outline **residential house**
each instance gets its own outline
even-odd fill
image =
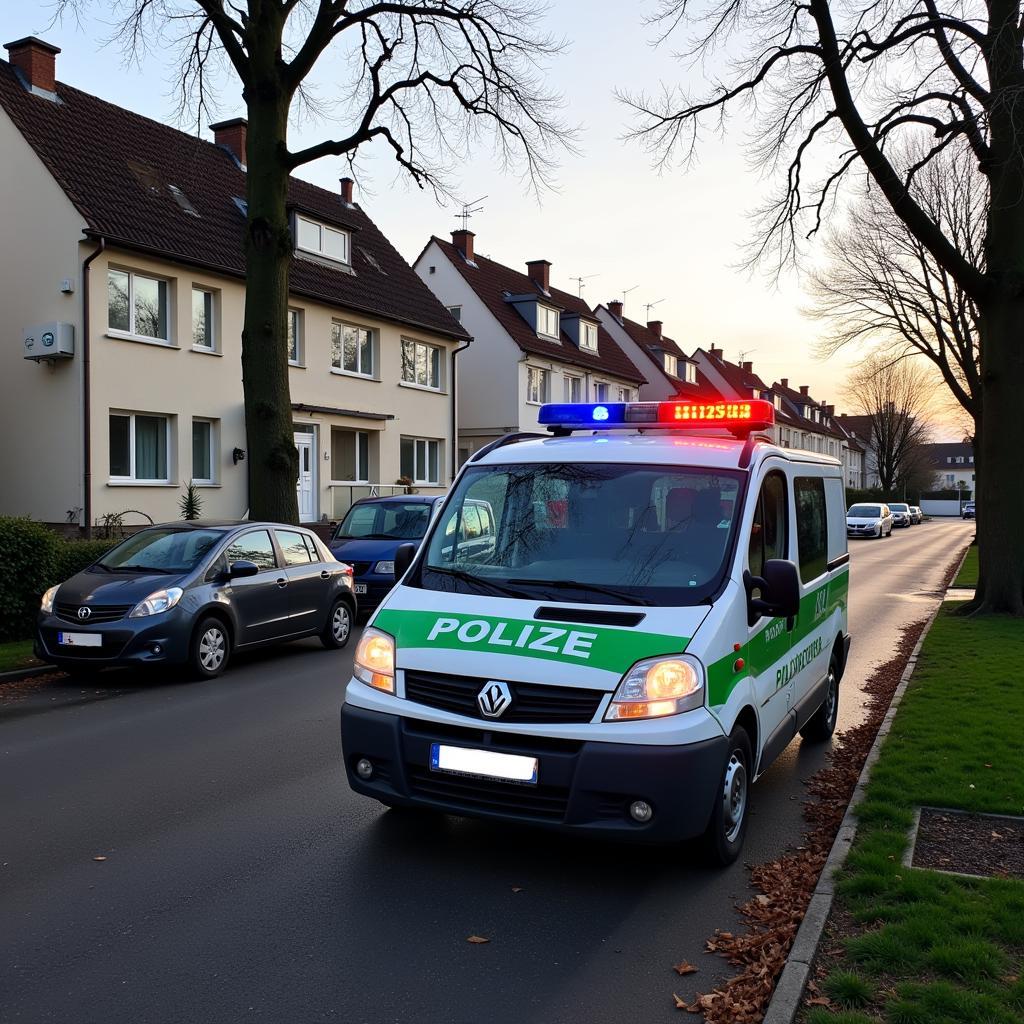
[[[835,418],[836,425],[848,435],[856,437],[864,451],[863,477],[864,481],[862,486],[866,488],[877,488],[881,486],[881,482],[878,472],[878,464],[872,416],[862,415],[839,414]]]
[[[11,63],[0,62],[0,192],[7,243],[0,258],[0,301],[11,332],[0,375],[0,427],[3,433],[1,514],[27,514],[43,521],[92,523],[123,510],[135,510],[157,521],[175,519],[184,481],[200,486],[204,516],[238,518],[249,509],[241,356],[246,218],[246,121],[238,119],[213,126],[215,140],[206,142],[56,81],[57,48],[31,37],[7,45]],[[295,251],[291,266],[287,340],[301,519],[338,518],[355,496],[408,479],[426,491],[440,493],[454,469],[454,355],[471,340],[352,198],[352,180],[343,178],[338,194],[293,178],[287,193]]]
[[[647,382],[640,387],[639,398],[645,401],[657,401],[679,397],[708,397],[716,392],[698,371],[697,362],[686,354],[676,341],[664,334],[662,321],[649,321],[644,325],[625,317],[623,301],[613,301],[595,308],[594,312],[613,339],[647,378]]]
[[[828,455],[843,461],[843,448],[847,435],[834,424],[834,407],[815,400],[810,394],[809,385],[801,385],[798,390],[790,387],[788,377],[772,383],[772,394],[780,397],[783,408],[796,423],[790,430],[787,446]]]
[[[961,490],[965,498],[973,497],[975,490],[975,459],[973,445],[965,442],[931,443],[923,446],[929,464],[936,473],[938,486],[945,490]]]
[[[450,242],[432,236],[414,265],[418,275],[472,336],[475,342],[459,359],[458,440],[461,462],[485,444],[511,431],[537,431],[539,407],[548,402],[618,402],[635,400],[646,379],[582,299],[550,284],[550,262],[541,259],[528,262],[524,273],[476,253],[473,232],[458,229]]]

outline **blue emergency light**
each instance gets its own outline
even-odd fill
[[[688,428],[698,429],[723,428],[733,433],[746,433],[769,428],[774,424],[774,407],[771,402],[759,399],[728,401],[710,399],[706,401],[681,400],[660,402],[546,404],[539,411],[539,423],[555,432],[591,429],[621,429],[628,427],[673,429]]]

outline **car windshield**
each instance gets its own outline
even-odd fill
[[[366,502],[353,505],[338,528],[334,539],[377,539],[418,540],[424,536],[430,517],[431,504],[422,502]]]
[[[701,603],[715,591],[724,572],[738,509],[741,473],[669,466],[582,464],[533,464],[470,468],[462,477],[433,529],[419,573],[411,582],[427,589],[589,603],[684,605]]]
[[[140,531],[105,554],[97,564],[102,568],[112,571],[153,571],[167,573],[185,573],[195,568],[223,536],[222,532],[212,530],[169,528],[161,528]]]
[[[902,503],[890,503],[890,510],[900,512],[909,512],[909,505]]]
[[[880,506],[874,505],[865,505],[861,504],[852,506],[846,515],[850,518],[880,518],[882,513]]]

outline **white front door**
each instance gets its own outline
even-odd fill
[[[294,439],[299,461],[297,484],[297,491],[299,518],[301,522],[311,522],[317,519],[315,468],[316,470],[315,449],[315,436],[311,433],[301,433],[295,432]]]

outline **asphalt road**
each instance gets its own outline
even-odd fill
[[[728,975],[727,964],[702,952],[708,934],[737,923],[733,907],[749,891],[743,865],[717,872],[697,865],[690,851],[604,844],[455,818],[402,816],[349,792],[339,763],[338,712],[352,656],[304,642],[237,665],[215,684],[185,684],[114,677],[88,692],[53,679],[0,700],[0,1023],[127,1024],[246,1021],[446,1024],[450,1022],[605,1022],[679,1020],[670,993],[691,994]],[[852,542],[851,622],[854,644],[842,694],[842,725],[859,715],[858,683],[889,656],[900,626],[925,616],[935,604],[944,568],[973,532],[973,524],[939,521],[897,532],[891,540]],[[803,781],[822,763],[824,752],[796,740],[755,788],[746,861],[769,860],[800,834]],[[700,973],[679,979],[669,968],[683,957],[700,966]],[[490,938],[489,944],[467,944],[472,934]]]

